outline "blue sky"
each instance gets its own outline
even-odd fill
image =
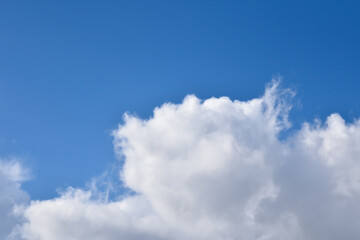
[[[324,120],[330,113],[339,112],[347,122],[360,116],[359,78],[360,74],[360,1],[1,1],[0,8],[0,155],[7,158],[15,156],[31,169],[33,178],[22,186],[30,194],[32,199],[46,199],[57,196],[56,189],[70,186],[81,187],[93,177],[99,175],[116,161],[113,148],[111,132],[121,123],[123,114],[128,111],[146,119],[151,115],[154,107],[169,101],[179,103],[188,94],[194,94],[202,99],[213,97],[228,96],[232,99],[245,100],[261,96],[265,86],[273,76],[281,75],[283,79],[282,85],[297,90],[296,105],[290,116],[295,128],[304,121],[311,121],[316,117]]]

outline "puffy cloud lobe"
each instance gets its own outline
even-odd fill
[[[287,118],[291,106],[288,100],[293,94],[290,90],[280,90],[276,81],[267,87],[263,97],[247,101],[232,101],[226,97],[209,99],[202,101],[194,96],[187,96],[181,104],[168,103],[154,110],[154,116],[146,121],[127,114],[124,123],[114,132],[114,142],[116,151],[124,162],[121,177],[123,184],[135,193],[111,202],[94,199],[94,191],[70,189],[58,198],[45,201],[33,201],[24,213],[28,223],[23,225],[21,233],[25,239],[35,240],[80,239],[101,239],[105,240],[126,239],[208,239],[212,240],[225,239],[273,240],[302,239],[359,239],[360,206],[358,207],[360,188],[359,176],[360,130],[359,121],[347,125],[339,115],[331,115],[323,125],[318,122],[311,124],[306,123],[295,135],[279,141],[279,133],[290,127]]]
[[[277,171],[275,183],[281,190],[276,202],[278,208],[289,209],[296,215],[306,239],[337,239],[341,238],[352,239],[358,239],[360,235],[359,225],[360,221],[360,209],[358,205],[360,194],[359,190],[360,146],[360,127],[358,119],[353,124],[348,124],[337,114],[331,114],[323,125],[318,120],[312,125],[305,123],[302,128],[294,138],[289,140],[289,152],[285,157],[285,161]]]
[[[26,210],[25,215],[30,221],[23,226],[22,232],[24,239],[44,239],[55,240],[66,239],[70,240],[87,239],[101,240],[114,239],[162,239],[161,235],[163,231],[161,221],[153,212],[147,201],[141,197],[128,197],[122,201],[112,202],[102,202],[96,201],[91,198],[91,192],[71,188],[59,198],[43,201],[33,201],[30,207]]]
[[[0,223],[0,239],[4,239],[9,240],[18,238],[17,231],[18,225],[22,223],[21,208],[28,202],[29,198],[26,192],[21,189],[21,183],[28,178],[28,173],[22,166],[19,162],[14,159],[10,160],[0,160]]]
[[[151,203],[157,213],[170,225],[176,228],[189,239],[220,239],[245,237],[250,240],[258,235],[267,235],[274,228],[273,224],[255,223],[255,215],[259,205],[264,200],[273,200],[277,194],[277,189],[272,180],[272,166],[279,160],[278,151],[272,151],[281,147],[276,137],[279,131],[288,123],[283,121],[289,107],[278,98],[276,84],[267,90],[264,97],[246,102],[232,101],[225,97],[217,99],[212,98],[202,102],[194,96],[187,96],[181,105],[166,104],[154,111],[154,118],[145,121],[131,116],[126,116],[126,124],[118,129],[115,135],[117,147],[121,150],[126,159],[122,176],[128,187],[145,196]]]

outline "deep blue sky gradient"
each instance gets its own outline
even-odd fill
[[[149,117],[154,107],[168,101],[180,102],[186,94],[195,94],[201,98],[226,95],[234,99],[245,100],[262,95],[266,83],[279,74],[283,76],[283,85],[293,87],[298,93],[291,116],[295,127],[304,121],[311,121],[316,117],[323,119],[332,112],[339,112],[348,122],[360,116],[360,1],[315,1],[311,0],[299,1],[210,1],[131,1],[0,1],[0,157],[16,156],[22,158],[24,163],[32,169],[33,179],[24,185],[34,199],[44,199],[56,196],[56,189],[68,186],[82,186],[94,176],[99,175],[115,161],[110,133],[122,120],[123,113],[129,111],[143,117]]]

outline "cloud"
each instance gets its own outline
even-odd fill
[[[26,221],[19,231],[23,238],[30,240],[95,239],[109,240],[126,239],[154,239],[227,240],[233,239],[262,240],[300,240],[359,239],[360,209],[358,204],[360,197],[360,122],[347,123],[337,114],[330,115],[325,122],[304,123],[303,127],[294,134],[280,141],[279,134],[289,128],[288,113],[291,108],[292,91],[278,88],[278,81],[267,86],[264,96],[247,101],[233,101],[226,97],[212,98],[202,101],[193,95],[187,96],[181,104],[167,103],[155,109],[153,117],[144,120],[126,113],[124,123],[113,132],[115,150],[123,164],[120,176],[123,184],[130,192],[110,201],[105,197],[99,197],[98,191],[70,188],[57,198],[44,201],[33,201],[23,212]]]
[[[23,168],[21,164],[15,158],[10,160],[0,160],[0,223],[0,239],[4,239],[9,240],[19,238],[16,234],[18,226],[22,223],[23,219],[20,213],[23,206],[29,201],[29,197],[27,193],[21,189],[21,183],[29,177],[29,174],[27,170]]]

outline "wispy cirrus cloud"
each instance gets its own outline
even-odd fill
[[[22,211],[25,221],[17,231],[25,240],[96,239],[108,240],[123,239],[208,239],[212,240],[223,239],[301,240],[338,239],[359,239],[360,208],[358,204],[360,196],[360,120],[348,124],[337,114],[330,115],[325,122],[305,123],[300,130],[284,139],[279,140],[279,134],[289,128],[288,113],[291,108],[290,99],[294,92],[278,88],[278,82],[274,81],[267,87],[264,96],[247,101],[233,101],[226,97],[209,99],[202,101],[193,95],[187,96],[181,104],[167,103],[155,109],[151,119],[143,119],[130,115],[125,115],[125,121],[113,132],[115,149],[124,163],[120,173],[121,182],[135,194],[122,195],[111,201],[104,197],[98,197],[98,191],[70,188],[57,198],[43,201],[33,201]]]

